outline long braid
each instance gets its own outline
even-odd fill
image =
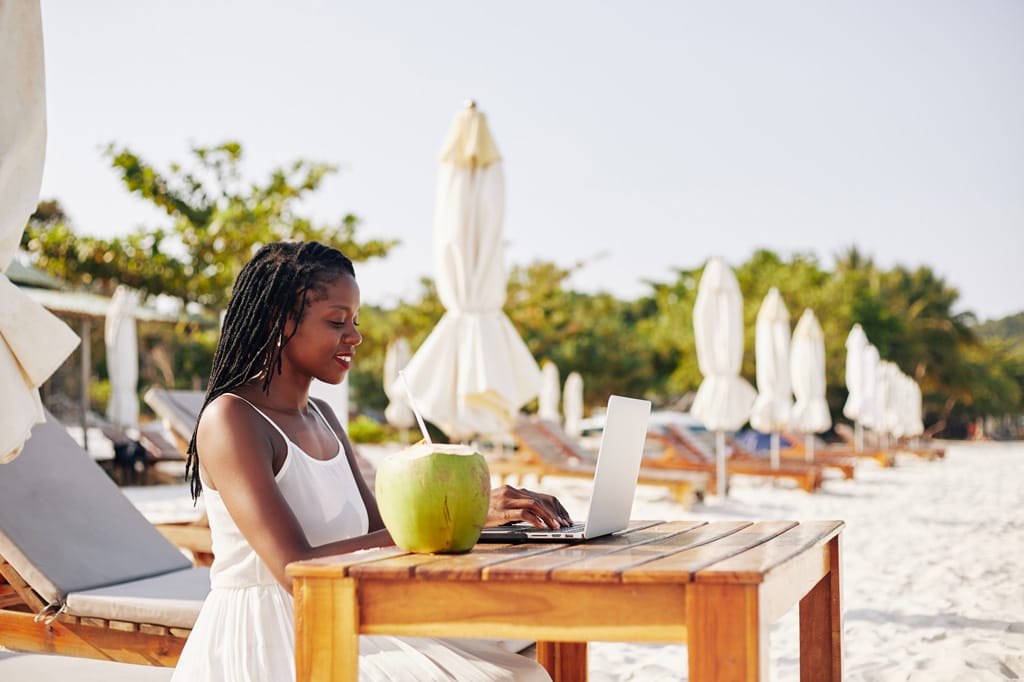
[[[343,274],[355,276],[353,263],[338,250],[316,242],[276,242],[263,246],[242,269],[235,282],[225,315],[200,416],[208,404],[221,395],[237,388],[257,377],[262,378],[262,390],[267,391],[274,375],[281,372],[281,350],[295,332],[312,294],[316,297],[324,284]],[[197,448],[198,419],[188,447],[185,476],[189,480],[193,499],[197,501],[202,489],[199,473],[199,454]],[[284,327],[289,316],[297,323],[289,335]]]

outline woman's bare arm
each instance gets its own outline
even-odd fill
[[[285,589],[291,589],[291,580],[285,573],[285,566],[291,562],[394,544],[386,531],[378,529],[366,535],[314,547],[309,544],[299,523],[280,491],[274,478],[273,463],[275,440],[280,441],[277,447],[286,447],[280,435],[246,403],[231,396],[220,396],[204,410],[199,426],[198,445],[205,479],[219,494],[240,531]]]

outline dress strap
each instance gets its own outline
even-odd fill
[[[226,391],[225,395],[230,395],[246,403],[254,410],[271,424],[285,440],[286,445],[292,444],[291,440],[273,419],[266,414],[252,403],[245,398],[237,394]]]

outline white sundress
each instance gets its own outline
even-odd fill
[[[171,682],[289,682],[294,680],[294,608],[292,595],[280,585],[238,529],[216,490],[203,488],[215,559],[211,568],[211,588],[173,674]],[[550,680],[546,672],[535,661],[511,652],[488,640],[451,640],[381,636],[360,636],[360,681],[507,680]],[[267,414],[252,406],[280,432],[288,447],[285,461],[275,480],[313,547],[367,533],[369,519],[339,439],[339,455],[329,460],[314,459],[293,443]]]

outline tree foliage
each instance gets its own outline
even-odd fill
[[[188,166],[175,163],[162,172],[125,147],[110,145],[104,153],[128,190],[167,214],[171,225],[160,227],[140,226],[122,236],[103,238],[80,235],[70,226],[62,210],[39,211],[22,238],[22,247],[36,255],[39,266],[70,282],[109,294],[119,282],[149,294],[165,294],[215,310],[223,309],[235,279],[243,264],[265,243],[283,239],[316,240],[338,247],[356,262],[386,255],[397,242],[389,240],[356,241],[357,217],[348,214],[333,223],[319,224],[299,212],[303,199],[318,189],[325,177],[337,169],[330,165],[299,160],[272,170],[264,183],[248,184],[242,180],[243,147],[234,141],[213,146],[192,148]]]

